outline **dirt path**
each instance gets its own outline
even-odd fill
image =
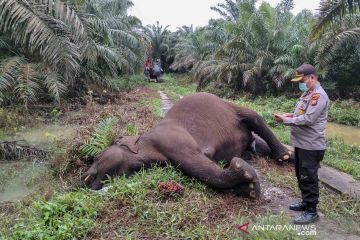
[[[291,204],[300,200],[292,190],[275,186],[264,177],[262,173],[262,168],[261,164],[256,164],[255,162],[254,166],[261,180],[262,192],[262,197],[267,204],[262,207],[266,210],[270,210],[272,213],[277,214],[283,213],[291,220],[300,214],[300,213],[289,210],[288,206]],[[352,234],[347,233],[339,224],[327,218],[319,211],[320,219],[316,224],[316,239],[321,239],[344,240],[344,239],[351,240],[360,240],[360,237]],[[164,115],[170,109],[173,104],[164,92],[160,91],[158,93],[160,94],[162,110]],[[293,224],[290,221],[289,224]],[[306,239],[306,236],[303,237]]]
[[[166,94],[164,92],[160,91],[157,92],[160,94],[161,100],[161,107],[163,115],[165,115],[168,111],[173,105],[173,104]]]

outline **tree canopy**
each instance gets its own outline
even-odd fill
[[[334,88],[346,88],[360,85],[360,81],[357,77],[360,70],[360,0],[322,0],[316,13],[304,10],[295,15],[291,11],[294,5],[293,0],[282,0],[276,7],[272,7],[266,1],[257,6],[256,0],[227,0],[210,8],[220,14],[220,19],[210,19],[205,27],[182,26],[173,32],[158,22],[154,25],[143,26],[139,19],[126,13],[133,4],[130,0],[0,0],[0,104],[13,103],[21,103],[25,105],[47,96],[59,102],[66,91],[88,84],[95,84],[117,90],[119,76],[141,72],[146,57],[146,46],[151,42],[154,59],[161,59],[165,71],[190,72],[198,82],[199,89],[209,85],[225,85],[236,90],[242,90],[257,94],[267,92],[278,92],[287,88],[297,66],[305,62],[313,64],[324,82]]]

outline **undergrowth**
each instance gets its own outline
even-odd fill
[[[83,156],[87,156],[94,157],[103,150],[111,144],[113,140],[113,130],[115,126],[118,122],[118,119],[115,117],[109,117],[99,122],[99,124],[95,127],[94,132],[90,138],[86,140],[84,144],[80,147],[80,151],[79,151]]]
[[[283,223],[288,222],[284,216],[273,216],[270,212],[258,217],[256,207],[258,203],[238,198],[238,204],[227,206],[223,199],[201,182],[183,175],[180,171],[171,166],[161,167],[155,166],[149,170],[141,170],[129,178],[121,177],[114,179],[101,191],[96,192],[89,190],[79,190],[67,193],[55,193],[51,199],[47,200],[42,199],[33,202],[27,207],[20,205],[16,208],[17,218],[7,218],[5,222],[0,223],[0,231],[4,239],[85,239],[102,238],[114,239],[118,238],[127,239],[153,238],[170,239],[241,239],[246,236],[237,227],[246,221],[264,224],[272,224],[277,221]],[[185,187],[185,192],[183,196],[175,199],[166,199],[158,190],[158,183],[173,180]],[[278,239],[279,233],[271,231],[254,231],[249,239],[261,239],[266,236],[270,239]],[[296,233],[292,231],[285,231],[280,235],[296,239]],[[222,207],[225,214],[212,215],[214,210],[219,211]]]

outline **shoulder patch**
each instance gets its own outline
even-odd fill
[[[313,106],[317,105],[318,101],[319,97],[320,99],[320,94],[318,93],[314,93],[311,98],[311,103],[309,103]]]
[[[321,96],[320,95],[319,93],[315,93],[312,95],[312,99],[317,99]]]

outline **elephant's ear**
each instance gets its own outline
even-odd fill
[[[120,146],[124,146],[128,148],[131,152],[137,154],[139,150],[139,147],[137,143],[140,138],[140,135],[136,135],[138,136],[127,136],[122,138],[115,141],[115,145]]]

